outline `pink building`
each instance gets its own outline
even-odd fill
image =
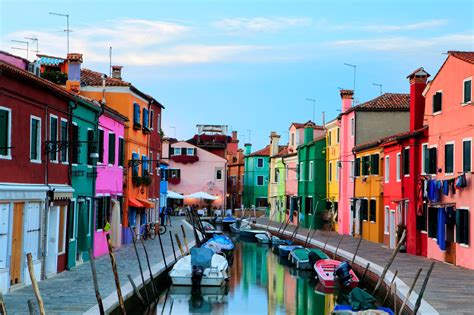
[[[106,237],[106,233],[111,233],[112,246],[117,247],[121,246],[121,239],[120,234],[121,230],[120,217],[121,206],[123,202],[123,171],[127,166],[124,160],[124,124],[128,119],[116,111],[104,105],[102,114],[99,118],[99,131],[98,148],[99,156],[97,166],[96,191],[96,201],[95,226],[93,246],[93,253],[95,257],[102,255],[108,252]],[[106,232],[105,228],[110,222],[110,231]]]
[[[163,159],[169,163],[168,176],[168,190],[187,195],[198,192],[205,192],[218,198],[211,202],[211,207],[225,207],[226,195],[226,168],[227,160],[224,158],[184,141],[178,141],[167,138],[163,140]],[[207,205],[207,200],[185,199],[184,203],[189,205],[198,204]]]
[[[435,259],[474,270],[474,248],[471,243],[474,238],[474,216],[470,214],[474,209],[473,162],[472,163],[474,130],[474,107],[472,85],[474,74],[474,52],[459,52],[453,51],[448,53],[448,57],[436,75],[424,91],[426,102],[424,119],[429,127],[427,143],[422,144],[422,174],[432,180],[441,181],[441,185],[447,185],[448,189],[439,191],[437,196],[429,196],[427,220],[428,240],[427,257]]]

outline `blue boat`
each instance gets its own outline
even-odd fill
[[[237,222],[236,218],[235,218],[231,216],[226,216],[228,217],[224,217],[221,221],[222,225],[223,225],[223,229],[229,231],[230,229],[230,225],[233,224]]]
[[[355,310],[349,305],[335,305],[334,307],[334,311],[341,311],[356,312],[360,310]],[[379,312],[376,314],[383,314],[394,315],[394,313],[390,308],[384,307],[378,307],[375,309]],[[366,311],[370,311],[374,309],[369,309]]]
[[[202,245],[205,247],[212,249],[215,253],[223,253],[228,257],[231,255],[235,247],[234,243],[232,241],[228,236],[221,234],[216,234],[211,238],[208,241]]]
[[[292,250],[300,248],[303,248],[303,246],[299,245],[279,245],[278,248],[278,255],[281,257],[288,258],[289,255]]]

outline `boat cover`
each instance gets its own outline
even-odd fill
[[[314,248],[297,248],[293,250],[292,251],[292,255],[300,261],[305,261],[309,260],[309,253],[312,252],[316,254],[318,258],[318,260],[321,259],[328,259],[329,257],[322,251],[318,249]]]
[[[338,304],[346,305],[350,305],[353,311],[359,311],[364,310],[373,309],[375,305],[375,298],[370,294],[364,290],[356,286],[349,294],[341,294],[338,298]]]
[[[191,266],[198,266],[203,268],[204,269],[211,267],[212,260],[212,256],[214,255],[214,251],[209,248],[203,248],[205,247],[197,248],[195,247],[191,249]]]

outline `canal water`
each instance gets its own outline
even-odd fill
[[[279,257],[271,251],[270,247],[253,242],[244,241],[237,238],[235,242],[236,247],[233,262],[229,269],[230,277],[228,285],[222,288],[202,288],[201,294],[191,294],[191,288],[171,286],[161,297],[157,306],[156,314],[309,314],[331,314],[334,304],[335,298],[334,294],[326,294],[315,288],[314,275],[310,272],[302,272],[285,265],[286,260],[281,261]]]

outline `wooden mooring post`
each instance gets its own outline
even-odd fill
[[[325,250],[330,237],[330,233],[328,231],[328,235],[326,239],[325,243],[323,247],[323,252]]]
[[[89,258],[91,269],[93,282],[95,294],[97,301],[100,315],[104,315],[104,309],[102,299],[100,294],[96,271],[95,262],[91,248],[90,247],[88,251],[89,255],[90,259]]]
[[[355,260],[356,257],[360,246],[362,240],[362,236],[360,236],[359,239],[357,246],[352,259],[351,264],[354,264]]]
[[[145,293],[145,296],[147,304],[150,305],[150,300],[148,295],[148,291],[146,287],[145,279],[144,278],[143,271],[140,258],[138,252],[136,244],[136,236],[131,226],[129,228],[132,234],[132,241],[134,249],[138,263],[138,265],[142,281],[142,285],[144,289]]]
[[[153,301],[157,296],[158,298],[158,291],[155,284],[154,277],[152,272],[148,254],[145,244],[142,238],[140,238],[141,244],[143,248],[145,255],[146,260],[148,269],[149,271],[149,275],[152,286],[151,285],[154,298]]]
[[[183,225],[181,225],[181,229],[182,231],[184,244],[186,248],[186,253],[189,253],[188,243],[187,240],[185,230]]]
[[[417,299],[414,309],[414,314],[416,315],[420,306],[421,306],[421,302],[429,279],[435,264],[435,262],[432,262],[430,267],[426,275],[418,296]]]
[[[340,245],[344,237],[344,235],[343,233],[338,243],[334,253],[334,259],[336,259],[336,256]]]
[[[399,313],[397,314],[402,315],[403,310],[413,290],[420,275],[422,271],[422,268],[420,268],[417,273],[411,286],[403,302],[399,312]]]
[[[38,304],[40,315],[45,315],[45,311],[43,302],[35,275],[33,265],[33,261],[31,253],[27,253],[27,261],[28,269],[33,288]]]
[[[144,300],[140,292],[136,286],[136,285],[133,280],[133,279],[129,273],[127,276],[132,286],[134,293],[137,297],[141,303],[144,307],[148,307],[148,306]]]
[[[113,253],[113,248],[110,239],[110,235],[106,234],[109,255],[111,262],[116,288],[119,304],[119,310],[121,315],[125,315],[126,313],[125,307],[122,295],[121,290],[120,282],[117,269],[115,257]]]
[[[172,235],[172,233],[173,232],[169,231],[170,241],[171,241],[172,249],[174,257],[175,262],[177,261],[177,257],[176,255],[174,243]]]
[[[161,250],[164,264],[166,269],[168,269],[168,265],[167,264],[165,255],[162,242],[161,236],[158,232],[158,237]]]
[[[370,262],[369,264],[368,262],[365,268],[362,276],[359,282],[360,283],[362,283],[364,281],[370,266]]]
[[[179,234],[175,234],[175,238],[178,245],[179,251],[180,249],[181,256],[184,256],[185,254],[183,250],[181,242],[178,235]]]
[[[4,301],[2,292],[0,290],[0,313],[1,315],[5,315],[7,314],[6,307]]]
[[[391,287],[393,284],[397,276],[398,272],[398,270],[396,270],[392,279],[387,290],[387,292],[382,302],[382,305],[384,305],[390,293]]]

